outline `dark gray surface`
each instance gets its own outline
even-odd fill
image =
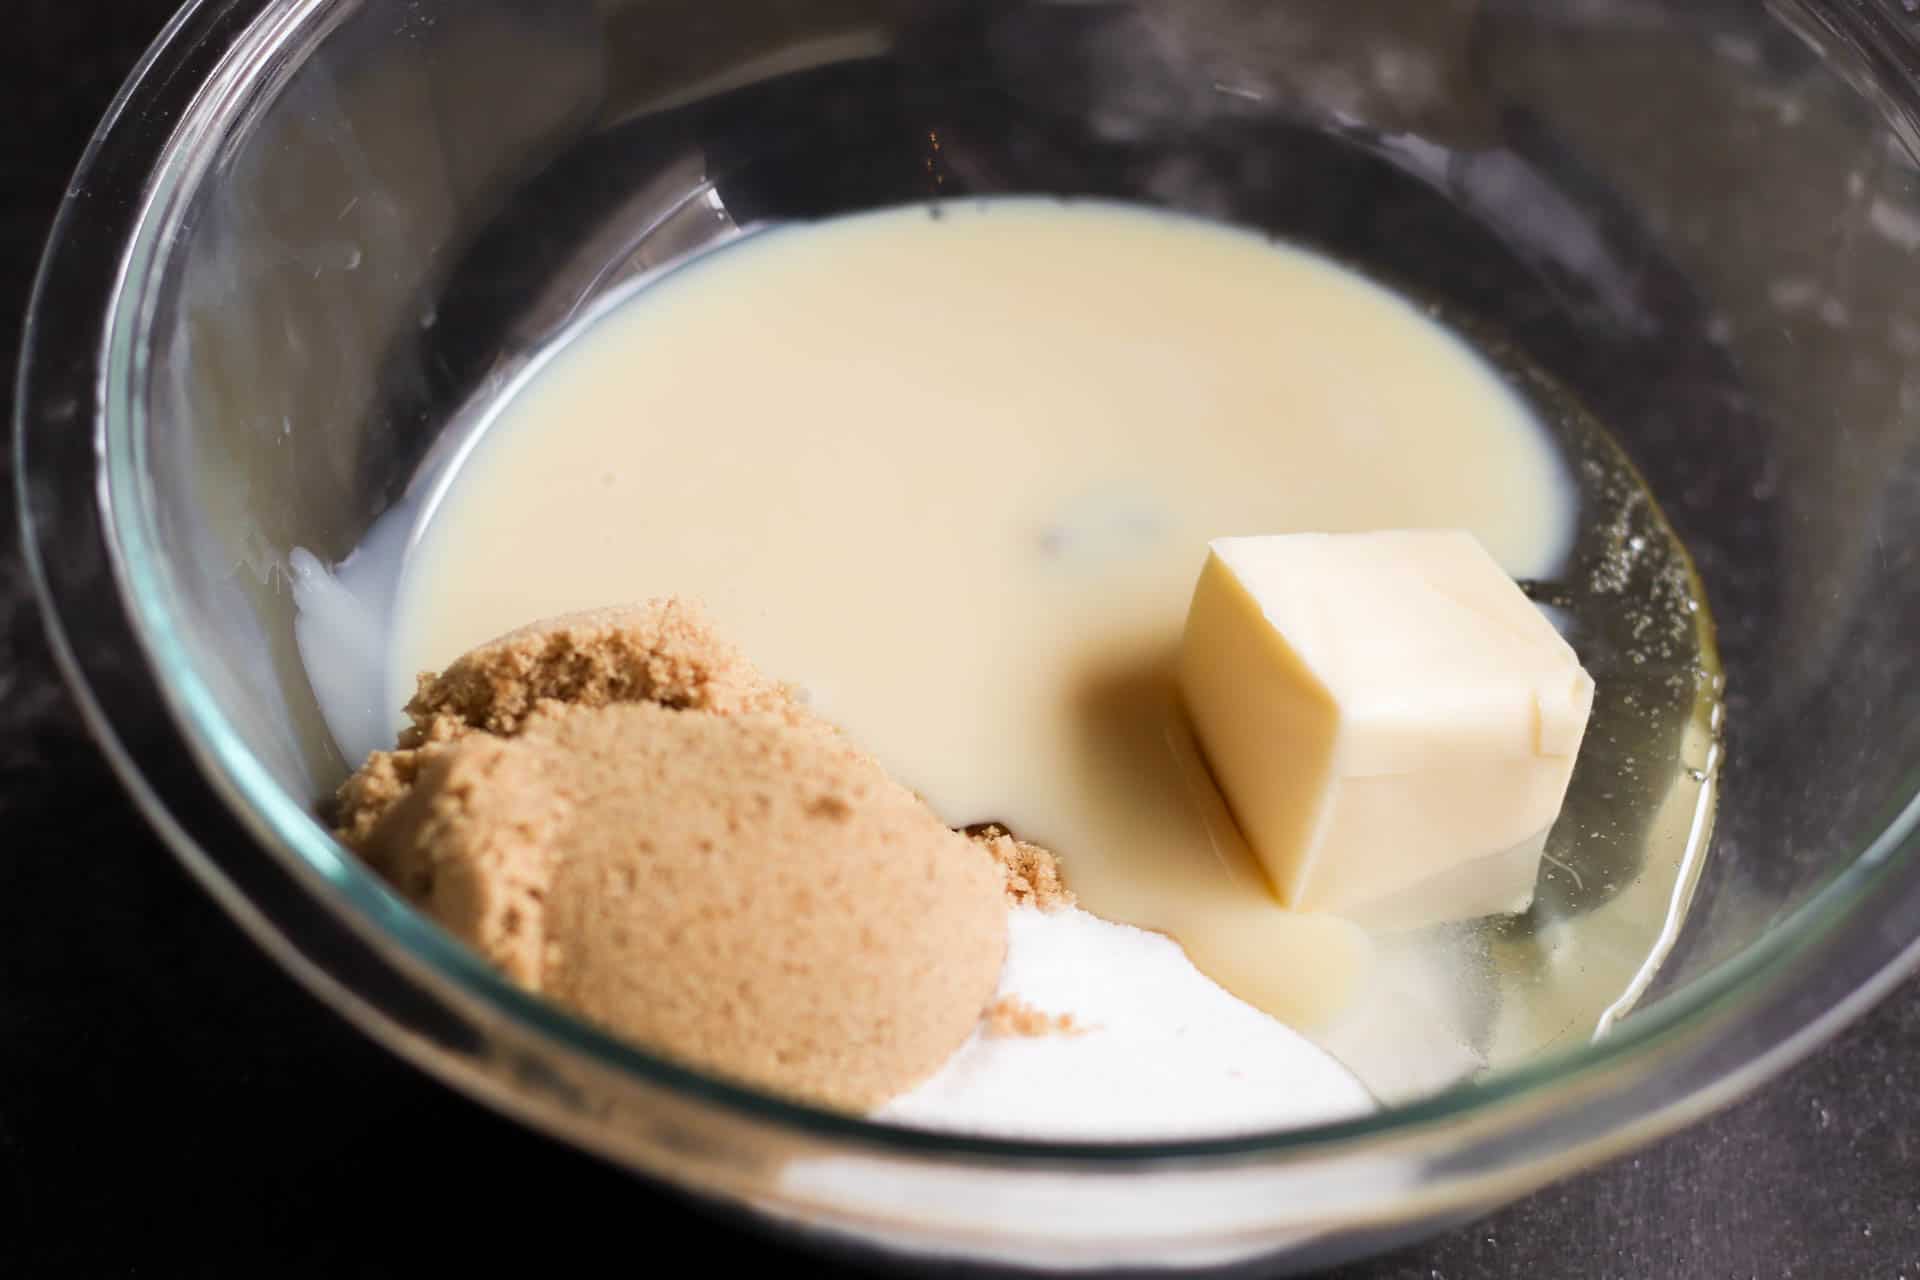
[[[546,1251],[643,1260],[661,1244],[702,1250],[704,1262],[794,1272],[806,1259],[690,1213],[682,1202],[538,1139],[444,1091],[361,1040],[268,964],[189,881],[142,825],[77,725],[51,671],[12,545],[9,479],[6,542],[0,557],[0,1275],[347,1275],[400,1273],[426,1262],[467,1267],[529,1259]],[[1694,1130],[1426,1246],[1336,1273],[1347,1280],[1482,1277],[1920,1277],[1920,1002],[1920,984],[1910,984],[1838,1042],[1756,1097]],[[0,77],[12,121],[0,151],[0,340],[11,360],[32,257],[87,133],[168,4],[32,0],[16,9]]]

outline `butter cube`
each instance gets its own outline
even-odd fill
[[[1177,666],[1179,689],[1210,770],[1281,901],[1296,910],[1336,913],[1375,927],[1400,928],[1523,910],[1530,904],[1546,835],[1562,805],[1591,707],[1594,685],[1570,647],[1470,533],[1459,531],[1422,530],[1227,538],[1214,541],[1194,593]]]

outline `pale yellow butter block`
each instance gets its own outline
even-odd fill
[[[1545,837],[1562,805],[1591,707],[1594,685],[1571,648],[1470,533],[1450,529],[1298,535],[1216,539],[1196,587],[1178,661],[1179,689],[1211,772],[1282,902],[1296,910],[1338,913],[1371,925],[1398,928],[1524,910],[1530,903]]]

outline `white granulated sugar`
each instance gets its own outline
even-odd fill
[[[1009,950],[998,991],[1048,1014],[1071,1014],[1081,1033],[994,1037],[977,1032],[930,1080],[879,1109],[875,1118],[916,1127],[1014,1138],[1119,1141],[1202,1137],[1306,1125],[1373,1111],[1375,1103],[1355,1077],[1305,1037],[1240,1001],[1200,973],[1171,939],[1071,909],[1051,912],[1020,906],[1009,911]]]

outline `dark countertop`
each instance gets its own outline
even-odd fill
[[[809,1260],[689,1211],[686,1203],[528,1133],[441,1088],[365,1041],[282,974],[230,924],[147,830],[80,728],[52,670],[15,548],[9,464],[0,460],[6,533],[0,544],[0,1275],[379,1275],[545,1258],[561,1262],[662,1246],[697,1249],[704,1264],[801,1271]],[[1345,1280],[1457,1280],[1464,1277],[1818,1277],[1920,1280],[1920,985],[1912,981],[1833,1044],[1744,1103],[1694,1129],[1424,1246],[1336,1273]],[[0,146],[0,345],[10,369],[33,260],[86,135],[172,1],[20,0],[0,70],[12,124]]]

